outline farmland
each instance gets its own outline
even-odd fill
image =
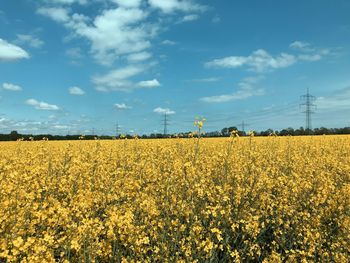
[[[350,136],[284,137],[240,137],[211,139],[189,139],[90,141],[57,142],[53,141],[33,141],[5,142],[0,144],[0,262],[184,262],[245,262],[249,261],[260,262],[350,262]]]

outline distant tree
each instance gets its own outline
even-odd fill
[[[229,134],[229,129],[226,127],[222,129],[221,132],[223,136],[228,136]]]
[[[268,136],[273,133],[275,132],[271,129],[268,129],[265,131],[260,132],[260,135],[263,136]]]
[[[228,128],[229,133],[230,133],[235,130],[239,130],[236,128],[238,127],[232,126]]]
[[[305,135],[306,133],[305,129],[303,127],[299,127],[301,128],[295,130],[294,133],[294,135],[300,136],[301,135]]]
[[[331,134],[334,132],[330,129],[328,129],[324,127],[319,127],[321,128],[315,128],[313,132],[313,134],[317,135],[321,135],[326,134],[326,135]]]
[[[10,140],[15,141],[21,137],[20,134],[19,135],[17,131],[11,131],[9,138],[10,136]]]
[[[237,127],[233,126],[229,127],[226,127],[221,130],[222,137],[223,136],[229,136],[232,131],[237,130],[238,130]],[[243,135],[243,132],[241,131],[240,130],[241,134],[239,135]]]
[[[290,135],[288,130],[287,129],[283,129],[279,132],[279,136],[285,136]]]

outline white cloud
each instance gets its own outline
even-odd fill
[[[137,84],[137,86],[144,88],[150,88],[157,87],[161,86],[161,85],[157,79],[152,79],[154,80],[142,81]]]
[[[163,25],[163,20],[151,15],[155,13],[154,10],[160,10],[166,13],[172,13],[176,11],[192,13],[182,18],[186,21],[197,19],[198,15],[194,13],[206,10],[205,6],[198,4],[191,0],[150,0],[146,1],[142,0],[120,0],[98,1],[90,1],[94,4],[100,4],[98,16],[92,17],[73,12],[73,8],[63,5],[77,3],[84,4],[89,1],[69,0],[60,0],[46,1],[51,4],[38,9],[36,13],[49,17],[72,31],[70,35],[70,39],[79,37],[87,39],[90,43],[90,52],[99,63],[104,65],[111,66],[117,59],[125,58],[132,63],[139,59],[139,61],[148,59],[150,54],[146,51],[151,47],[151,40],[160,32]],[[170,42],[163,44],[174,44]],[[157,13],[158,16],[162,14]]]
[[[112,71],[98,80],[102,80],[102,82],[113,80],[124,79],[132,77],[142,72],[144,69],[143,67],[135,66],[126,66],[128,67],[117,69]]]
[[[205,63],[205,66],[210,68],[214,67],[221,68],[236,68],[246,66],[252,71],[261,72],[267,71],[280,68],[284,68],[292,65],[297,62],[297,58],[293,55],[288,54],[286,53],[282,53],[278,56],[274,57],[266,51],[261,49],[255,51],[250,55],[246,57],[242,56],[232,56],[214,60],[209,62]]]
[[[2,86],[3,89],[11,91],[22,91],[22,88],[19,86],[14,84],[8,83],[3,83]]]
[[[84,95],[85,93],[85,91],[78,87],[70,87],[69,89],[69,93],[72,95]]]
[[[301,56],[305,54],[306,53],[310,56],[314,56],[318,55],[318,56],[322,57],[331,53],[331,50],[326,48],[322,48],[314,47],[309,43],[300,41],[296,41],[290,44],[290,46],[291,48],[304,53]],[[313,61],[315,60],[310,60]]]
[[[322,59],[327,55],[331,54],[331,50],[329,49],[314,48],[307,42],[296,41],[292,43],[291,42],[290,47],[298,51],[300,51],[303,53],[296,54],[280,53],[279,55],[275,56],[270,55],[268,52],[262,49],[258,49],[248,56],[230,56],[218,59],[213,60],[205,63],[205,66],[209,68],[237,68],[246,66],[249,70],[257,72],[262,72],[271,71],[275,69],[285,68],[295,64],[300,61],[307,61],[309,62],[318,61]]]
[[[47,110],[56,111],[60,109],[57,105],[55,105],[49,104],[45,102],[41,102],[34,99],[28,99],[26,102],[26,104],[32,106],[36,109],[41,110]]]
[[[13,61],[21,59],[27,59],[29,58],[29,54],[26,51],[19,47],[15,45],[11,44],[4,40],[0,38],[0,61]]]
[[[208,78],[202,78],[189,80],[192,82],[215,82],[220,81],[220,78],[218,77],[212,77]]]
[[[131,106],[127,106],[125,103],[118,104],[120,103],[116,103],[114,106],[116,109],[121,110],[132,109],[132,107]]]
[[[194,3],[193,1],[187,0],[148,0],[149,4],[153,7],[160,10],[165,13],[171,13],[177,11],[191,12],[195,11],[199,11],[201,12],[206,10],[207,8],[206,6]]]
[[[166,45],[171,45],[169,46],[174,45],[178,44],[174,41],[169,40],[165,40],[161,42],[163,43],[161,44]]]
[[[264,94],[264,90],[261,88],[255,88],[256,84],[264,77],[250,77],[244,79],[238,84],[239,88],[238,90],[232,93],[228,94],[218,95],[216,96],[204,97],[200,99],[201,101],[209,103],[220,103],[238,100],[241,100],[246,99],[253,96],[259,96]]]
[[[65,130],[71,128],[69,126],[65,125],[53,125],[52,128],[57,129],[64,129]]]
[[[17,130],[19,133],[23,133],[48,134],[60,134],[64,135],[68,132],[73,133],[80,133],[82,129],[90,128],[91,121],[85,115],[78,116],[78,119],[66,120],[58,120],[60,119],[59,115],[50,115],[42,121],[35,120],[26,118],[24,119],[13,119],[5,117],[3,118],[0,117],[0,128],[3,132],[8,133],[13,130]]]
[[[52,19],[57,22],[68,22],[70,19],[69,15],[69,11],[65,8],[61,7],[42,7],[37,10],[37,13],[42,15],[50,17]]]
[[[71,31],[69,35],[69,41],[75,38],[81,38],[87,40],[90,45],[90,53],[99,64],[111,66],[117,61],[127,62],[127,69],[131,64],[135,64],[150,59],[153,55],[148,51],[152,46],[152,40],[163,30],[164,24],[175,19],[163,19],[164,14],[155,11],[159,10],[164,13],[185,12],[190,14],[184,19],[189,20],[196,18],[196,12],[201,12],[207,9],[205,6],[197,4],[194,0],[169,0],[165,1],[153,0],[110,0],[106,1],[102,0],[90,1],[68,0],[55,0],[51,1],[47,0],[47,5],[38,9],[36,13],[46,16],[59,23]],[[118,90],[127,91],[140,87],[128,79],[128,77],[122,78],[118,76],[119,72],[111,71],[105,75],[93,77],[93,81],[96,85],[96,89],[102,91]],[[84,4],[86,3],[99,5],[95,16],[85,15],[75,12],[74,6],[67,6],[75,3]],[[81,58],[81,52],[77,50],[70,50],[65,53],[72,58]],[[176,43],[169,40],[162,43],[165,45],[172,45]]]
[[[197,14],[191,14],[189,15],[185,15],[181,20],[180,19],[178,23],[182,23],[187,22],[194,21],[199,19],[199,15]]]
[[[111,0],[111,1],[116,3],[120,6],[128,8],[135,8],[140,6],[142,1],[143,0]]]
[[[290,44],[290,48],[297,49],[295,50],[308,51],[312,51],[313,49],[311,47],[310,43],[299,41],[294,41],[294,42]]]
[[[312,47],[310,43],[300,41],[296,41],[292,43],[291,42],[290,47],[293,49],[303,52],[304,53],[297,55],[298,60],[303,61],[309,61],[311,62],[320,60],[324,58],[324,56],[328,55],[332,52],[328,49]]]
[[[35,48],[39,48],[43,46],[44,45],[44,41],[34,36],[25,34],[17,34],[17,39],[16,37],[15,43],[20,44],[27,44],[31,47]]]
[[[91,43],[91,51],[97,61],[102,64],[106,65],[110,65],[121,56],[130,54],[143,52],[151,46],[150,40],[156,33],[158,29],[157,25],[153,23],[148,23],[144,20],[149,16],[149,12],[136,8],[128,8],[122,6],[112,9],[106,9],[99,15],[92,20],[88,17],[76,13],[70,16],[68,9],[60,7],[40,8],[38,13],[49,17],[58,22],[62,23],[68,28],[72,30],[75,37],[82,37],[88,39]]]
[[[129,80],[128,79],[144,71],[144,67],[138,66],[127,66],[127,67],[114,70],[113,70],[106,74],[101,76],[97,76],[93,78],[93,82],[96,86],[96,89],[100,91],[129,91],[135,88],[135,86],[133,82]]]
[[[317,61],[322,59],[322,56],[319,54],[300,54],[302,55],[298,55],[298,59],[304,61]]]
[[[78,3],[82,5],[88,4],[86,3],[89,1],[85,0],[45,0],[45,2],[50,3],[65,4],[69,4]]]
[[[170,108],[164,108],[158,107],[156,108],[152,111],[159,114],[163,114],[172,115],[176,113],[175,111],[168,109]]]
[[[12,130],[27,131],[33,131],[38,130],[39,127],[42,126],[42,123],[38,121],[32,121],[28,120],[22,121],[17,121],[12,119],[4,118],[0,118],[0,128],[3,130],[8,130],[8,132]]]
[[[75,23],[71,26],[75,29],[76,34],[80,36],[85,37],[91,41],[91,49],[96,59],[102,64],[110,65],[121,55],[126,55],[132,53],[136,53],[141,52],[149,48],[151,44],[149,40],[156,31],[156,27],[146,23],[138,25],[140,22],[144,21],[148,14],[140,9],[128,9],[120,7],[115,9],[106,10],[99,16],[95,18],[92,26],[88,26],[85,22]]]
[[[152,54],[148,52],[138,52],[140,53],[135,53],[128,56],[127,58],[129,62],[139,62],[147,60],[151,58],[152,56]]]

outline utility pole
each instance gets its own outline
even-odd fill
[[[120,127],[117,121],[116,126],[116,136],[118,137],[120,134]]]
[[[242,123],[237,125],[239,127],[241,127],[241,130],[244,134],[245,132],[246,125],[247,126],[249,126],[249,124],[245,123],[243,119]]]
[[[309,135],[312,128],[312,121],[311,116],[316,108],[316,105],[312,102],[314,102],[316,98],[309,93],[309,89],[307,89],[307,94],[301,96],[301,100],[304,102],[300,104],[301,105],[299,106],[304,108],[304,111],[301,113],[305,113],[305,123],[306,121],[305,129]]]
[[[167,113],[165,111],[164,116],[163,123],[164,129],[163,134],[166,135],[167,135],[168,131],[167,127],[168,127],[169,124],[168,119]]]

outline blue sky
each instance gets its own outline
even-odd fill
[[[169,133],[192,131],[195,116],[203,116],[208,120],[203,129],[207,131],[219,130],[224,127],[237,125],[244,121],[248,124],[247,129],[263,130],[269,128],[278,129],[304,126],[305,118],[300,109],[300,96],[306,93],[307,87],[316,98],[317,109],[313,117],[313,127],[342,127],[350,125],[350,1],[346,0],[273,1],[269,0],[231,1],[157,0],[2,0],[0,4],[0,133],[15,130],[25,133],[82,133],[113,134],[117,122],[123,133],[145,133],[162,132],[162,119],[165,112],[170,119]]]

